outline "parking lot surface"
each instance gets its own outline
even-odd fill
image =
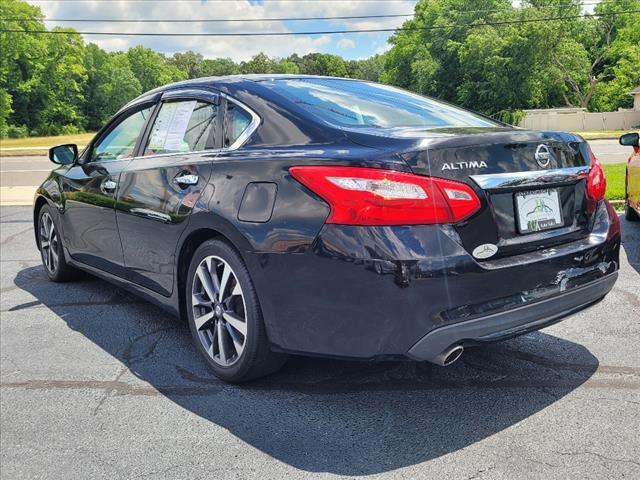
[[[47,281],[35,246],[29,206],[0,208],[1,275],[0,366],[0,474],[3,479],[40,478],[298,479],[324,477],[509,479],[520,478],[640,478],[640,225],[622,222],[623,246],[620,279],[606,300],[548,329],[484,348],[468,349],[459,362],[445,368],[423,363],[402,362],[368,363],[293,357],[280,373],[244,386],[228,386],[215,379],[193,349],[186,325],[127,292],[90,277],[73,283],[55,284]]]

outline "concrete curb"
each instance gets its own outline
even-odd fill
[[[33,204],[33,199],[37,186],[2,186],[0,189],[0,206],[24,206]]]

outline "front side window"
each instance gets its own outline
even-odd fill
[[[224,143],[224,147],[227,148],[231,146],[249,126],[251,122],[251,118],[249,114],[233,103],[230,100],[227,104],[227,114],[225,126]]]
[[[175,153],[201,151],[212,147],[218,107],[209,103],[195,100],[177,101],[163,103],[157,117],[154,122],[145,150],[144,155],[150,155]]]
[[[133,157],[136,143],[147,120],[155,107],[151,106],[134,113],[122,120],[103,137],[97,143],[93,148],[91,155],[91,161],[112,161]]]
[[[496,127],[500,125],[481,116],[457,107],[390,86],[360,81],[336,79],[292,79],[264,81],[264,85],[271,88],[322,119],[334,125],[349,127],[381,128],[404,127],[435,128],[460,127]]]

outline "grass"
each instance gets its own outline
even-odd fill
[[[607,183],[606,196],[608,200],[625,200],[625,183],[626,163],[617,163],[615,164],[604,164],[603,166]]]
[[[51,147],[56,145],[68,143],[74,143],[81,147],[85,146],[93,137],[96,133],[84,133],[78,134],[57,136],[37,137],[31,137],[12,139],[4,139],[0,140],[0,151],[4,154],[42,154]]]

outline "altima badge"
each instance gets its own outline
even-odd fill
[[[483,161],[464,161],[466,162],[448,163],[444,163],[441,170],[453,170],[472,169],[487,168],[487,163]]]
[[[485,259],[491,257],[497,253],[498,247],[493,244],[488,243],[477,246],[473,251],[472,254],[475,258],[481,259]]]

